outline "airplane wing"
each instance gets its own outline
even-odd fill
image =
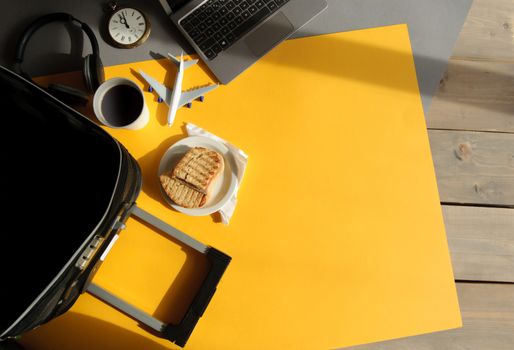
[[[202,96],[218,87],[218,85],[212,85],[204,87],[193,90],[187,91],[182,92],[179,103],[179,107],[181,107],[190,102]]]
[[[158,82],[153,78],[145,73],[141,70],[140,69],[139,73],[162,99],[168,106],[171,102],[171,90],[166,87]]]

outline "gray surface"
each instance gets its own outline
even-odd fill
[[[418,79],[424,107],[426,114],[431,99],[444,72],[455,41],[473,0],[328,0],[328,9],[303,28],[296,36],[305,36],[402,23],[408,23],[414,54]],[[125,0],[122,5],[138,7],[150,17],[152,32],[147,42],[138,48],[128,50],[118,49],[110,46],[102,39],[106,36],[99,34],[99,28],[103,27],[107,19],[103,11],[105,0],[84,0],[80,1],[60,0],[18,0],[3,2],[0,17],[3,29],[0,33],[0,64],[10,67],[13,60],[15,44],[25,25],[42,14],[61,11],[67,12],[88,23],[97,34],[100,43],[102,59],[105,65],[111,65],[151,59],[150,51],[179,53],[183,49],[187,52],[191,52],[191,48],[178,33],[162,10],[157,0]],[[63,25],[49,25],[34,35],[26,52],[25,70],[34,75],[40,75],[80,69],[81,65],[78,56],[82,56],[81,32],[73,29],[67,30]],[[370,52],[380,55],[380,49],[370,47]],[[89,45],[85,39],[84,52],[89,52]],[[72,48],[70,44],[70,37],[74,38]]]

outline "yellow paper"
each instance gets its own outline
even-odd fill
[[[209,93],[204,103],[194,103],[193,109],[181,109],[172,128],[166,127],[167,106],[158,103],[154,93],[144,92],[152,117],[145,130],[135,131],[107,129],[130,150],[143,169],[144,183],[138,205],[233,258],[207,310],[189,340],[186,349],[329,349],[459,327],[461,321],[423,112],[406,25],[386,27],[286,41],[228,85]],[[185,136],[185,122],[191,122],[233,143],[249,154],[249,164],[239,193],[237,209],[229,226],[222,225],[216,216],[190,217],[173,211],[161,197],[156,173],[160,159],[167,148]],[[148,312],[170,322],[186,305],[188,291],[201,283],[198,277],[207,269],[204,261],[132,218],[97,275],[94,281]],[[70,312],[24,337],[24,343],[41,349],[152,349],[179,348],[139,327],[136,322],[87,294],[81,296]],[[169,61],[136,63],[106,68],[106,77],[126,76],[145,86],[136,72],[139,68],[169,85],[173,82],[175,71]],[[184,89],[212,81],[199,65],[185,71]]]

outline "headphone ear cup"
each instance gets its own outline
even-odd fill
[[[105,76],[103,63],[102,62],[100,56],[95,56],[95,65],[97,80],[98,83],[95,90],[105,81]]]
[[[90,70],[91,64],[91,55],[87,55],[84,60],[83,72],[83,76],[84,80],[87,90],[93,93],[94,93],[95,89],[94,90],[91,74],[91,68]]]
[[[104,72],[103,65],[100,58],[96,55],[90,54],[85,57],[84,66],[84,80],[89,91],[94,93],[99,86],[104,82]]]
[[[53,96],[69,105],[86,105],[88,101],[88,94],[82,91],[65,85],[57,84],[50,84],[47,89],[49,93]]]

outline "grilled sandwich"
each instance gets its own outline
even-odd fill
[[[219,153],[212,150],[201,147],[195,147],[187,152],[171,172],[161,175],[160,179],[162,187],[170,199],[178,205],[188,208],[197,208],[203,206],[206,202],[210,194],[209,190],[210,186],[223,170],[224,166],[223,158]]]

